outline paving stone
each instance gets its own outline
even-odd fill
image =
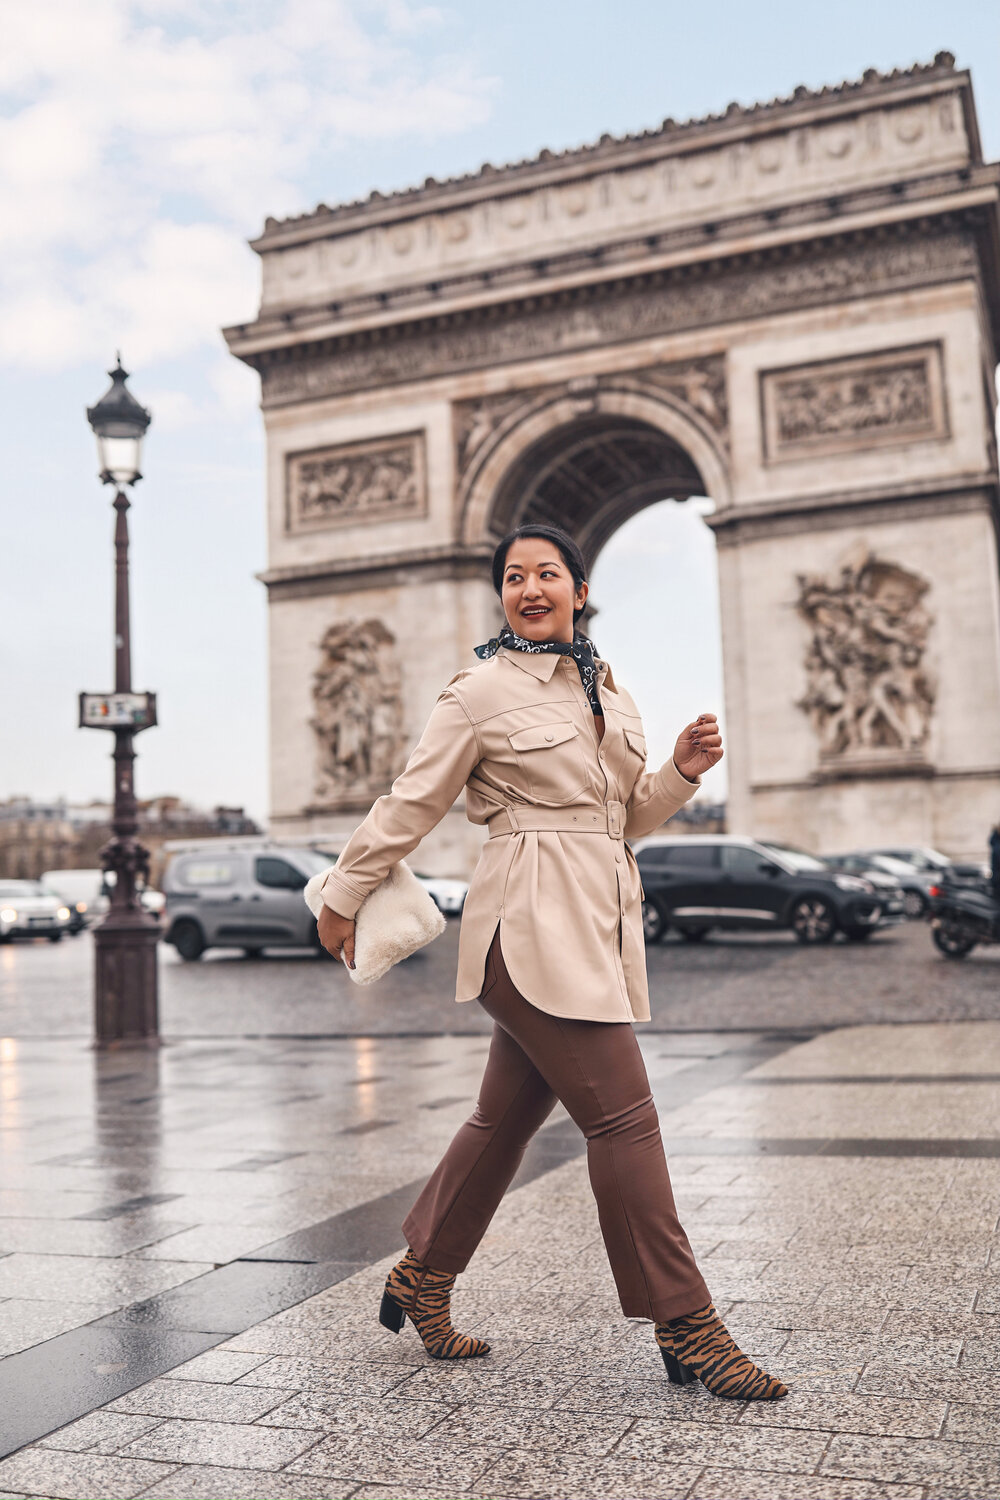
[[[143,1500],[205,1500],[344,1500],[355,1491],[353,1484],[276,1472],[218,1467],[183,1466],[143,1493]]]
[[[238,1381],[239,1386],[261,1386],[280,1389],[286,1394],[290,1391],[319,1390],[369,1396],[385,1395],[392,1391],[397,1391],[414,1377],[417,1367],[410,1365],[396,1365],[381,1361],[369,1363],[359,1360],[341,1360],[329,1362],[271,1355]]]
[[[315,1390],[293,1396],[260,1418],[259,1425],[270,1427],[286,1427],[315,1430],[325,1436],[379,1436],[387,1440],[413,1441],[423,1437],[449,1418],[455,1408],[442,1402],[394,1399],[351,1397],[338,1392],[323,1392]]]
[[[637,1420],[617,1449],[615,1457],[631,1457],[671,1464],[699,1462],[706,1465],[805,1473],[815,1472],[829,1440],[827,1435],[793,1430],[744,1429],[741,1425],[704,1424],[679,1418],[673,1421]]]
[[[165,1373],[164,1378],[171,1379],[226,1383],[234,1382],[247,1375],[255,1368],[267,1362],[267,1356],[260,1353],[242,1354],[228,1350],[212,1349]]]
[[[661,1371],[660,1379],[584,1378],[575,1382],[566,1393],[552,1402],[553,1412],[613,1412],[623,1416],[667,1419],[676,1414],[684,1419],[726,1424],[739,1421],[745,1410],[745,1403],[716,1399],[700,1382],[685,1388],[682,1392],[671,1386]]]
[[[598,1456],[608,1453],[630,1428],[631,1418],[605,1414],[508,1411],[501,1407],[478,1405],[457,1407],[449,1419],[445,1432],[449,1443],[487,1446],[498,1448],[519,1445],[541,1449],[555,1448]]]
[[[103,1500],[123,1500],[137,1495],[170,1472],[171,1465],[129,1458],[61,1452],[55,1450],[30,1447],[0,1461],[0,1484],[10,1485],[19,1493],[62,1500],[91,1500],[96,1495]]]
[[[257,1226],[242,1225],[237,1223],[188,1226],[132,1252],[129,1259],[222,1264],[257,1249],[266,1244],[271,1236],[270,1230]]]
[[[1000,1454],[995,1446],[940,1441],[936,1442],[887,1437],[874,1438],[843,1433],[833,1438],[821,1465],[821,1473],[905,1483],[922,1483],[933,1493],[935,1480],[964,1490],[971,1500],[994,1500],[1000,1489]]]
[[[946,1401],[893,1400],[866,1395],[818,1393],[806,1389],[792,1389],[787,1397],[776,1403],[757,1402],[748,1404],[743,1420],[743,1427],[800,1428],[832,1433],[847,1432],[933,1438],[939,1434],[948,1408]]]
[[[93,1412],[39,1440],[42,1447],[79,1452],[89,1451],[107,1454],[114,1453],[129,1442],[159,1425],[159,1419],[154,1417],[124,1415],[106,1409]]]
[[[921,1500],[926,1492],[918,1485],[886,1484],[824,1476],[741,1470],[709,1469],[704,1470],[688,1492],[689,1500]]]
[[[210,1264],[162,1262],[146,1263],[124,1258],[105,1258],[63,1255],[34,1255],[15,1253],[0,1259],[0,1296],[30,1298],[59,1303],[64,1296],[76,1300],[97,1300],[110,1297],[117,1299],[117,1306],[157,1293],[191,1279],[212,1268]]]
[[[112,1412],[146,1414],[163,1418],[193,1418],[208,1422],[252,1422],[287,1399],[287,1391],[189,1380],[154,1379],[119,1398],[105,1409]]]
[[[273,1429],[241,1424],[190,1420],[167,1420],[147,1436],[138,1439],[123,1450],[123,1456],[195,1464],[215,1464],[220,1466],[259,1469],[281,1468],[316,1444],[317,1434],[313,1431],[298,1431],[286,1428]]]
[[[971,1406],[955,1402],[950,1405],[942,1437],[950,1440],[991,1444],[1000,1449],[1000,1405]]]
[[[486,1446],[446,1445],[438,1438],[403,1445],[378,1438],[337,1438],[320,1441],[306,1453],[286,1466],[285,1472],[342,1478],[356,1482],[397,1486],[405,1491],[411,1487],[434,1488],[439,1483],[447,1490],[474,1488],[478,1477],[502,1456],[502,1450]]]
[[[492,1497],[535,1497],[539,1500],[592,1500],[599,1495],[602,1500],[681,1500],[698,1474],[698,1465],[681,1463],[668,1468],[648,1461],[585,1457],[577,1453],[551,1454],[527,1448],[509,1450],[500,1461],[481,1476],[475,1488],[477,1494]]]
[[[1000,1405],[1000,1375],[974,1372],[965,1373],[958,1369],[946,1368],[934,1371],[889,1363],[881,1364],[873,1363],[865,1366],[856,1383],[857,1393],[923,1399],[933,1398],[976,1405],[981,1402]]]
[[[0,1302],[0,1357],[15,1353],[87,1323],[118,1306],[118,1297],[110,1296],[101,1301],[75,1301],[44,1302],[25,1298],[9,1298]]]

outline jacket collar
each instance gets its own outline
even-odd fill
[[[496,654],[541,681],[549,683],[559,661],[566,658],[555,652],[531,653],[501,646]],[[607,685],[613,692],[617,691],[610,665],[602,659],[596,659],[602,662],[598,669],[598,686]]]

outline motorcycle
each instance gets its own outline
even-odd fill
[[[1000,902],[989,884],[982,882],[977,885],[943,885],[930,887],[931,906],[929,914],[933,941],[940,952],[948,958],[959,959],[966,957],[979,943],[1000,943]]]

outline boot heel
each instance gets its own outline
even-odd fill
[[[379,1314],[380,1323],[395,1333],[399,1333],[405,1321],[406,1315],[404,1308],[395,1300],[389,1292],[385,1291],[382,1297]]]
[[[677,1357],[665,1349],[660,1348],[670,1383],[683,1386],[695,1382],[698,1378],[694,1370],[677,1359]]]

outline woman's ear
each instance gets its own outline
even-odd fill
[[[584,581],[576,591],[574,607],[577,609],[582,609],[586,602],[589,592],[589,585]]]

